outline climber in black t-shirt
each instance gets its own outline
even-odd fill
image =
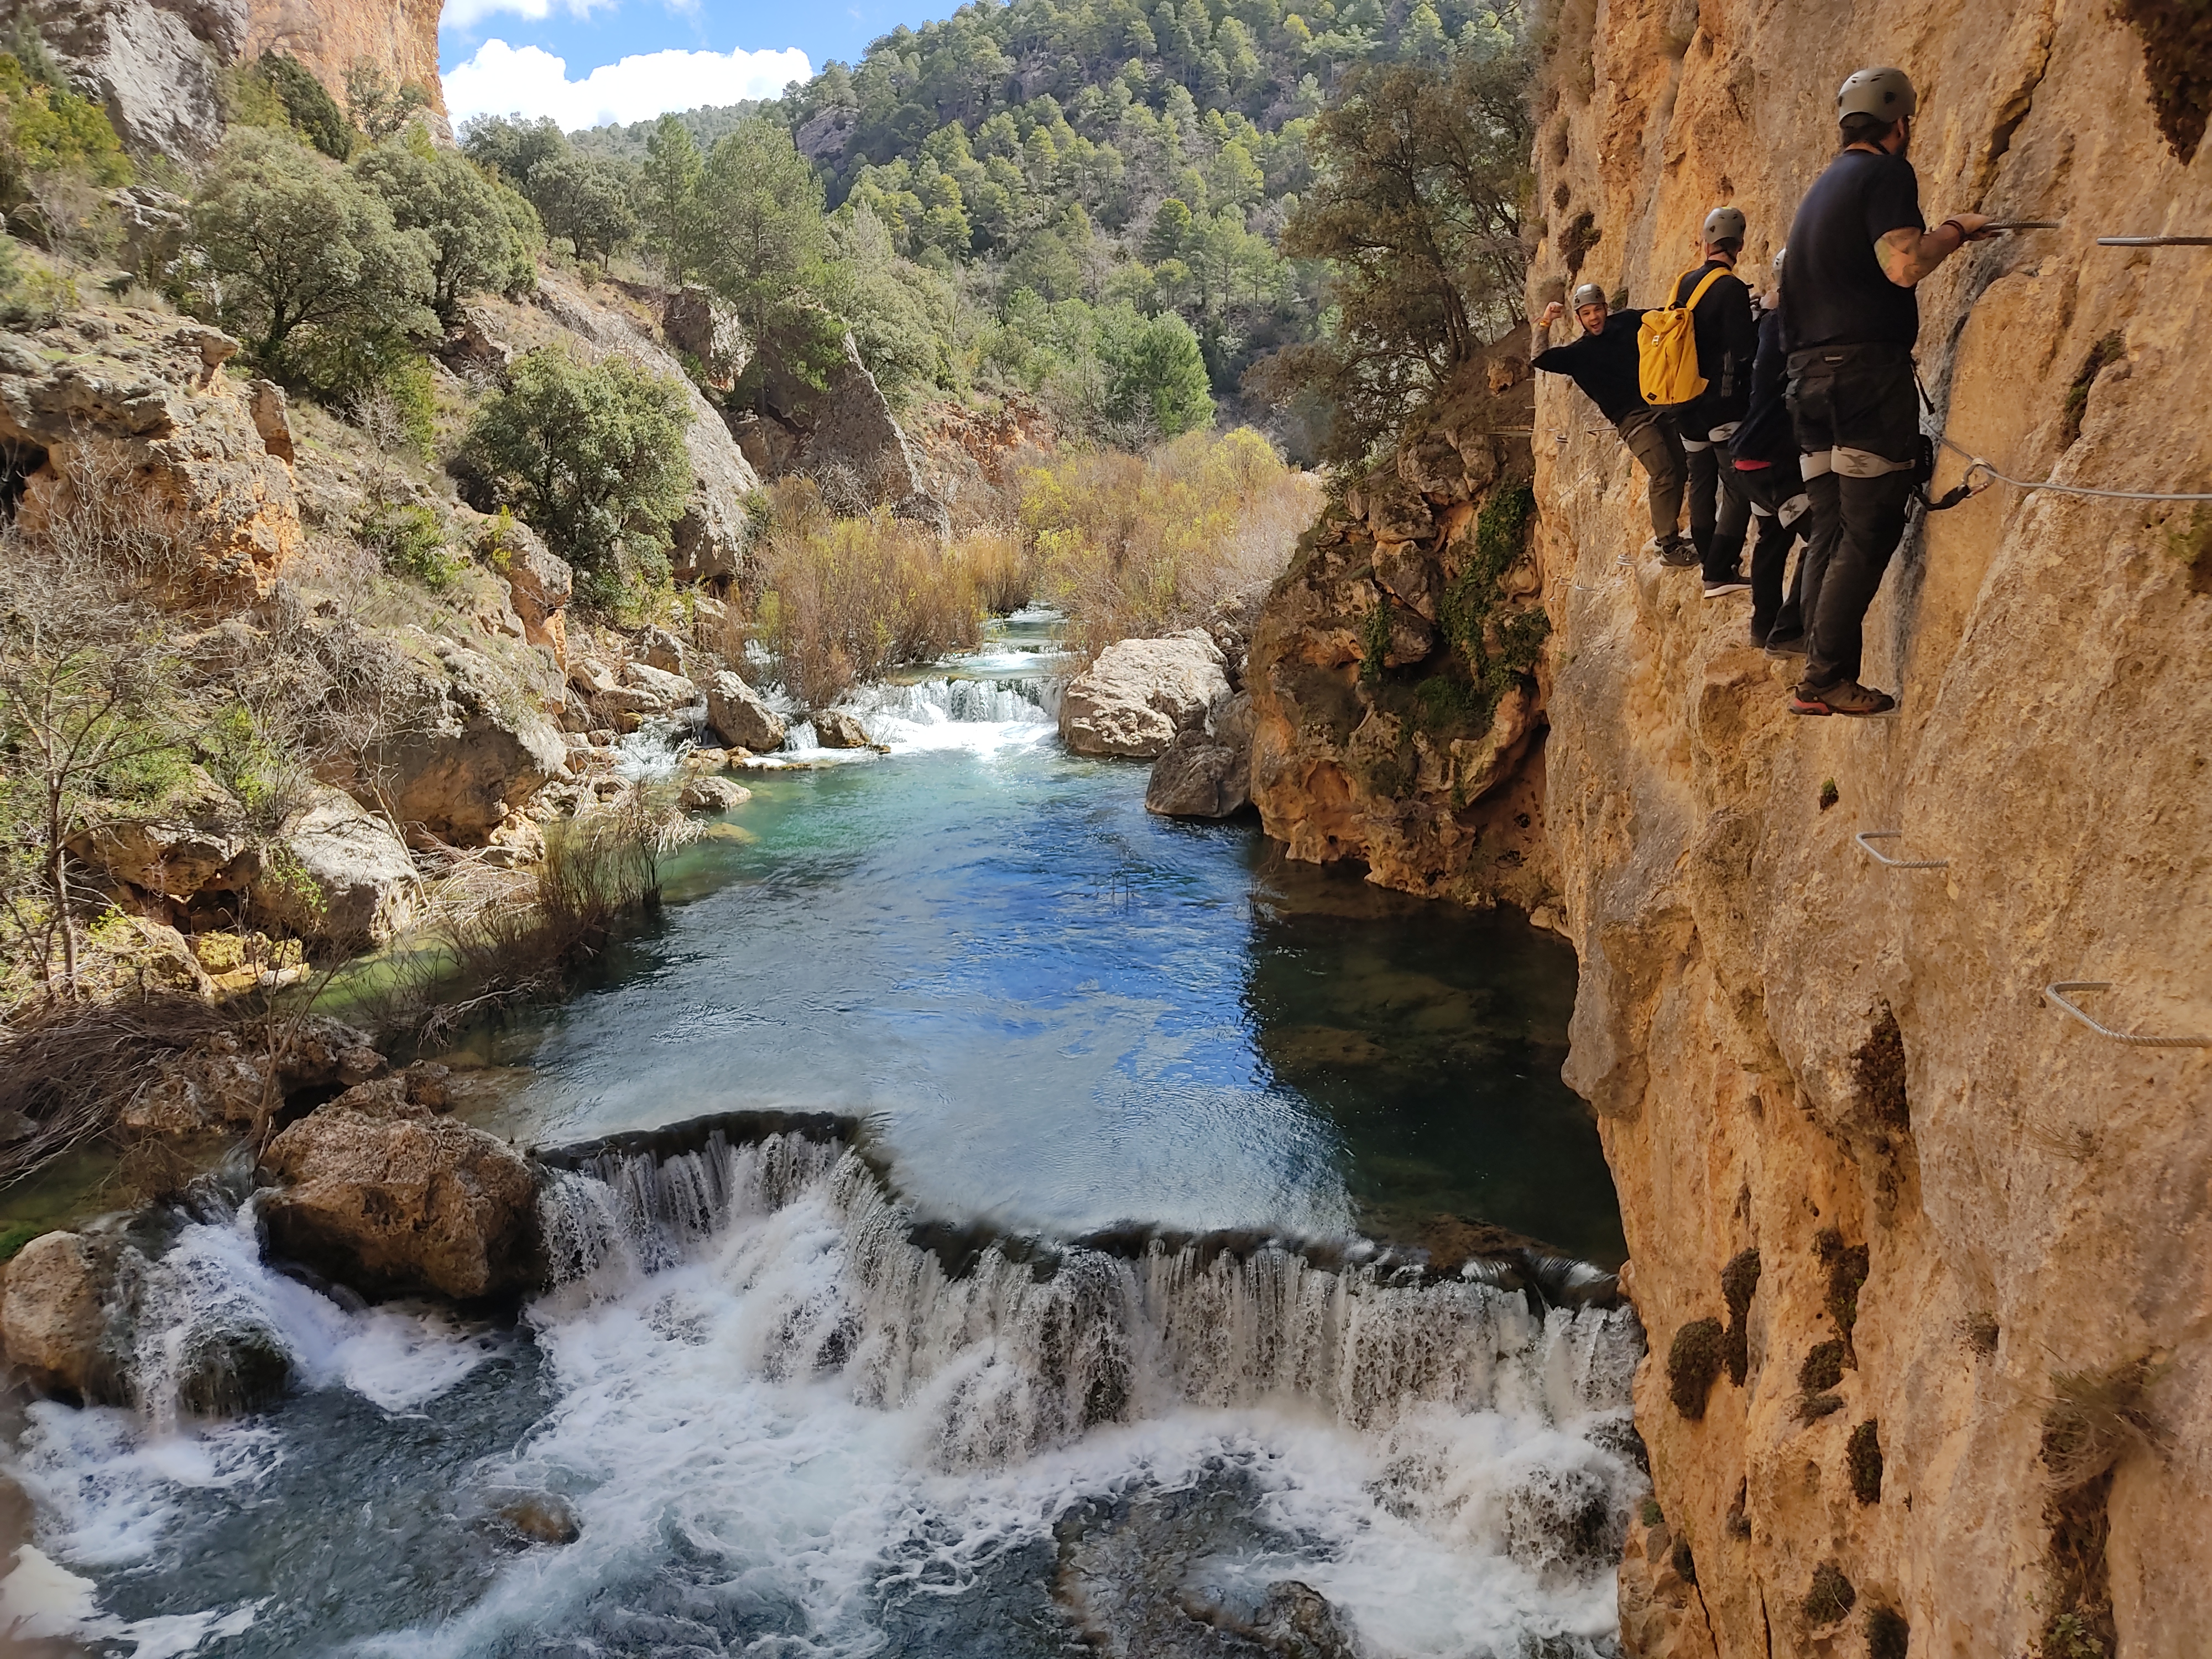
[[[1656,549],[1668,563],[1687,564],[1694,558],[1679,528],[1685,481],[1685,458],[1680,441],[1668,413],[1646,405],[1639,387],[1638,329],[1643,313],[1634,309],[1610,313],[1602,290],[1595,283],[1583,283],[1573,291],[1576,316],[1586,332],[1570,344],[1546,349],[1549,329],[1565,308],[1554,301],[1538,319],[1532,332],[1534,368],[1570,377],[1612,423],[1647,474],[1648,500]]]
[[[1903,71],[1886,67],[1856,71],[1838,91],[1838,109],[1843,149],[1802,199],[1788,238],[1790,277],[1783,285],[1781,317],[1789,347],[1789,404],[1801,450],[1814,530],[1803,565],[1802,601],[1809,646],[1803,678],[1790,696],[1791,709],[1805,714],[1875,714],[1895,707],[1893,697],[1860,684],[1863,618],[1904,531],[1920,440],[1911,357],[1919,321],[1913,287],[1963,244],[1986,235],[1982,215],[1960,213],[1928,232],[1918,205],[1917,174],[1905,157],[1917,97]]]
[[[1747,407],[1750,376],[1758,343],[1750,289],[1733,271],[1747,229],[1743,214],[1734,207],[1720,207],[1709,213],[1703,225],[1704,263],[1678,278],[1670,301],[1676,306],[1687,304],[1710,274],[1720,273],[1693,306],[1692,315],[1699,374],[1707,383],[1695,400],[1671,410],[1686,452],[1690,535],[1704,566],[1705,592],[1708,599],[1745,591],[1734,553],[1719,553],[1728,538],[1715,537],[1717,519],[1723,506],[1718,477],[1723,451]],[[1740,547],[1742,526],[1733,526]]]

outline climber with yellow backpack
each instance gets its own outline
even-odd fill
[[[1717,519],[1723,506],[1719,488],[1720,447],[1724,447],[1747,410],[1758,337],[1750,289],[1733,273],[1745,240],[1746,221],[1739,209],[1716,207],[1703,222],[1704,263],[1677,278],[1668,306],[1644,312],[1639,326],[1639,386],[1647,405],[1670,412],[1686,453],[1690,514],[1690,539],[1703,571],[1706,598],[1749,591],[1736,566],[1743,526],[1736,525],[1735,536],[1716,535]],[[1692,559],[1678,556],[1667,562],[1688,564]]]

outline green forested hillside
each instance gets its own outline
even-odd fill
[[[759,302],[762,280],[791,283],[805,314],[757,315],[769,334],[833,313],[851,325],[872,365],[898,395],[1015,387],[1043,394],[1068,424],[1127,441],[1168,434],[1221,412],[1243,415],[1254,363],[1285,344],[1316,340],[1334,321],[1327,261],[1285,258],[1283,234],[1316,187],[1316,120],[1349,88],[1385,82],[1395,65],[1447,85],[1454,65],[1519,58],[1524,27],[1516,0],[1016,0],[1012,5],[969,4],[945,21],[882,37],[856,65],[835,63],[778,100],[573,136],[576,148],[629,173],[640,244],[668,266]],[[795,167],[766,152],[787,143],[818,180],[818,203],[761,200],[767,183],[805,195]],[[504,165],[518,135],[495,122],[473,130],[471,152]],[[740,270],[734,243],[768,268]]]

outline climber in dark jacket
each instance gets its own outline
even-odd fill
[[[1686,473],[1684,453],[1669,412],[1648,406],[1642,398],[1639,381],[1638,331],[1643,312],[1632,309],[1610,313],[1602,290],[1595,283],[1583,283],[1573,291],[1576,316],[1586,332],[1570,344],[1546,349],[1549,329],[1565,307],[1554,301],[1538,319],[1532,331],[1534,368],[1567,376],[1595,403],[1645,471],[1655,550],[1670,565],[1694,562],[1694,554],[1679,530]]]
[[[1723,559],[1716,556],[1716,526],[1723,504],[1719,489],[1720,447],[1727,445],[1748,404],[1750,373],[1758,346],[1750,289],[1733,272],[1747,233],[1744,215],[1734,207],[1720,207],[1708,214],[1703,230],[1705,261],[1678,279],[1671,303],[1686,305],[1710,273],[1721,273],[1693,308],[1692,321],[1699,374],[1708,384],[1697,398],[1672,410],[1686,453],[1691,538],[1704,564],[1705,593],[1709,598],[1744,591],[1733,550]],[[1738,525],[1735,546],[1741,549],[1741,525]]]
[[[1802,654],[1805,646],[1799,599],[1802,577],[1802,559],[1785,600],[1782,583],[1791,549],[1809,533],[1809,500],[1802,478],[1796,439],[1787,404],[1787,356],[1778,289],[1761,311],[1746,412],[1727,445],[1728,465],[1722,471],[1723,484],[1738,504],[1736,511],[1722,510],[1721,522],[1735,526],[1735,543],[1724,550],[1733,569],[1747,515],[1759,527],[1751,560],[1752,641],[1774,655]],[[1783,275],[1784,254],[1778,251],[1772,264],[1778,286]]]

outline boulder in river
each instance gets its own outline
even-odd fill
[[[103,1351],[105,1274],[88,1241],[80,1233],[53,1231],[30,1241],[7,1266],[4,1295],[0,1295],[0,1322],[8,1360],[26,1370],[33,1385],[45,1392],[68,1392],[88,1401],[108,1395]]]
[[[1071,750],[1080,754],[1154,760],[1164,752],[1180,732],[1202,726],[1208,708],[1231,695],[1222,651],[1205,629],[1196,628],[1162,638],[1126,640],[1109,647],[1068,684],[1060,711],[1060,733]]]
[[[824,709],[811,716],[819,745],[826,749],[849,750],[872,747],[872,740],[859,720],[848,713],[834,709]]]
[[[266,1170],[289,1184],[264,1201],[272,1248],[334,1279],[372,1294],[436,1293],[461,1299],[480,1297],[531,1284],[538,1273],[534,1174],[526,1161],[507,1144],[406,1098],[350,1097],[312,1113],[276,1136],[264,1156]]]
[[[702,775],[687,779],[678,796],[678,807],[688,812],[710,812],[731,810],[750,799],[750,791],[723,776]]]
[[[782,720],[736,673],[725,670],[714,675],[706,686],[708,726],[729,746],[761,753],[780,749],[786,735]]]
[[[1155,763],[1146,793],[1146,809],[1159,816],[1224,819],[1249,805],[1252,717],[1249,693],[1241,693],[1225,701],[1205,726],[1181,732]]]

